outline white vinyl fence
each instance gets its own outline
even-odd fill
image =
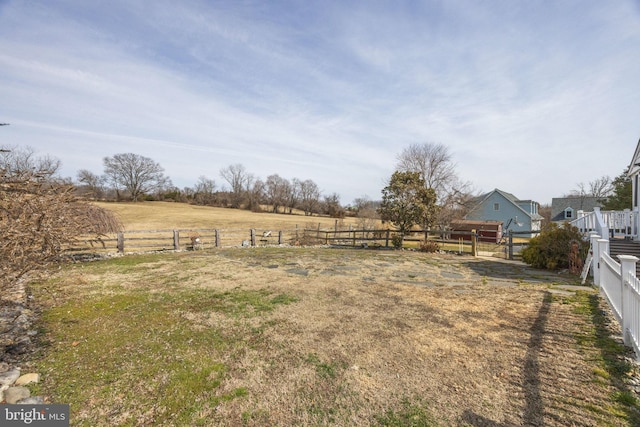
[[[609,253],[609,236],[631,236],[637,228],[638,214],[626,210],[622,212],[607,211],[602,213],[599,208],[594,208],[594,212],[586,215],[580,212],[577,219],[571,223],[590,235],[591,251],[591,267],[594,283],[611,307],[614,314],[621,326],[625,345],[633,348],[637,358],[640,362],[640,281],[636,276],[636,264],[639,259],[631,255],[618,255],[619,262],[613,259]]]
[[[594,283],[599,287],[600,291],[611,307],[614,314],[621,326],[625,345],[633,348],[637,358],[640,362],[640,281],[636,276],[636,264],[639,258],[629,255],[618,255],[619,263],[608,254],[608,240],[602,239],[596,239],[596,243],[593,247],[594,255]]]
[[[625,288],[627,288],[628,297],[626,299],[623,295],[623,320],[624,330],[628,330],[628,345],[632,346],[635,352],[637,359],[640,352],[640,281],[634,274],[635,270],[629,271],[626,277],[626,283]]]

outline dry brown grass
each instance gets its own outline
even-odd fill
[[[44,375],[43,390],[56,402],[71,403],[75,422],[84,425],[108,425],[113,422],[130,425],[314,426],[319,425],[562,426],[631,425],[633,407],[623,406],[612,397],[625,390],[603,364],[600,349],[589,338],[596,330],[585,304],[594,293],[586,287],[582,297],[553,293],[564,278],[531,270],[522,265],[473,258],[390,251],[260,248],[131,257],[74,266],[35,291],[49,305],[43,326],[51,331],[51,345],[36,365]],[[210,365],[217,367],[208,377],[209,389],[178,369],[193,362],[193,370]],[[195,382],[184,390],[169,388],[175,375],[181,383]]]
[[[252,228],[278,230],[288,230],[296,228],[296,224],[300,228],[316,228],[320,223],[322,228],[333,228],[336,222],[333,218],[295,214],[256,213],[244,210],[199,206],[180,203],[164,202],[110,203],[98,202],[97,205],[116,213],[127,230],[182,229],[248,229]],[[355,218],[346,218],[338,221],[339,225],[347,226],[356,223]]]

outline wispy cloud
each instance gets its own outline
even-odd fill
[[[467,1],[386,3],[382,2],[208,2],[112,2],[103,5],[79,1],[49,2],[6,1],[0,5],[0,119],[13,123],[1,131],[0,144],[27,144],[61,159],[68,176],[85,167],[100,172],[102,157],[129,150],[156,159],[179,186],[193,185],[200,174],[216,178],[221,167],[240,162],[262,179],[271,174],[315,180],[325,192],[342,194],[344,204],[366,193],[375,199],[393,170],[397,154],[408,144],[431,141],[446,144],[455,156],[461,178],[474,182],[478,190],[500,188],[522,197],[546,202],[571,190],[576,183],[622,172],[633,152],[640,130],[637,121],[640,111],[640,11],[634,2],[494,2],[489,4]]]

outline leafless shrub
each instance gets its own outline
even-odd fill
[[[433,253],[439,251],[440,247],[438,243],[434,241],[431,240],[421,241],[419,248],[421,252]]]
[[[122,228],[116,217],[107,211],[76,198],[73,186],[66,181],[56,178],[55,173],[58,167],[51,167],[57,163],[47,157],[43,159],[34,157],[31,150],[11,149],[3,149],[0,161],[0,290],[2,294],[28,273],[41,272],[59,260],[64,249],[76,241],[82,235],[93,235],[97,239],[107,233],[117,231]]]

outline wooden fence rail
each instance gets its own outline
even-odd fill
[[[156,251],[196,250],[206,248],[271,246],[272,245],[322,245],[360,247],[392,247],[394,238],[399,233],[393,230],[383,229],[350,229],[346,230],[332,229],[303,229],[297,228],[288,230],[246,229],[206,229],[144,230],[126,231],[105,236],[100,239],[82,238],[74,247],[67,248],[68,253],[94,253]],[[404,242],[416,246],[426,238],[437,243],[445,250],[463,253],[477,254],[478,249],[488,244],[477,240],[477,235],[472,232],[456,232],[452,239],[453,231],[415,230],[404,236]]]
[[[334,246],[369,247],[383,247],[388,248],[393,246],[393,241],[395,236],[399,235],[398,231],[386,229],[362,230],[304,230],[308,233],[315,233],[318,240],[322,243]],[[451,251],[462,253],[477,253],[477,235],[473,232],[455,232],[456,235],[461,237],[452,238],[452,231],[428,230],[413,230],[405,235],[403,241],[406,243],[418,245],[425,240],[425,235],[430,241],[434,241],[444,249]]]
[[[81,237],[74,246],[66,249],[67,253],[93,253],[153,251],[174,250],[194,250],[206,248],[215,248],[245,246],[260,246],[290,244],[292,245],[317,244],[317,239],[303,229],[296,228],[287,230],[245,229],[214,229],[134,230],[105,235],[100,238]]]

